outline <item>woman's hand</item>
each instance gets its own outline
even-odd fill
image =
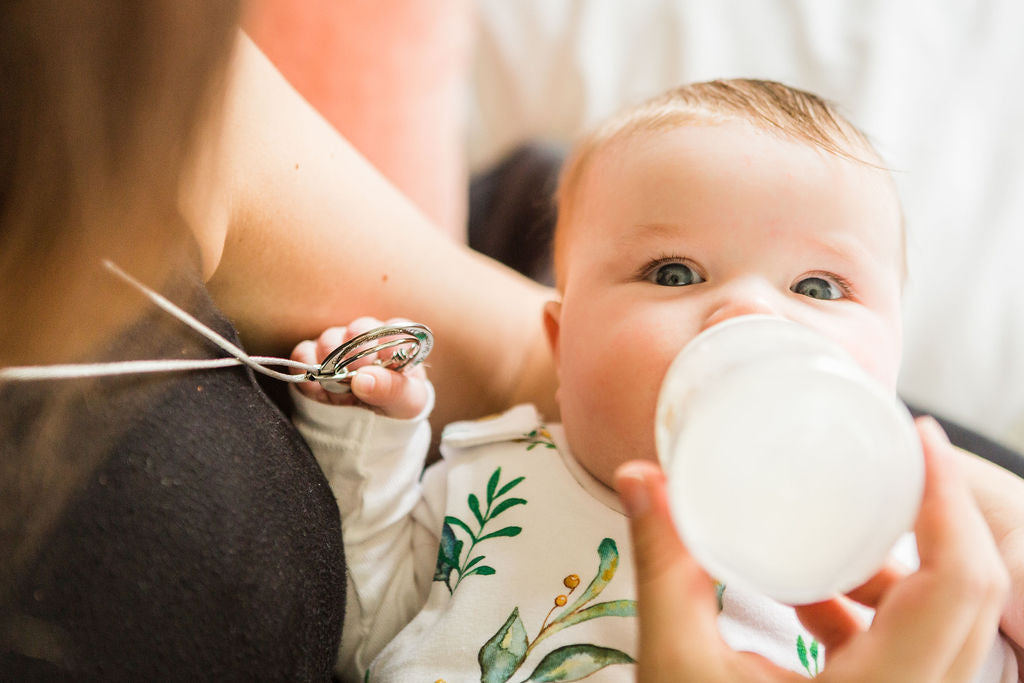
[[[353,363],[350,367],[358,370],[351,380],[351,393],[334,393],[326,391],[318,382],[304,382],[297,385],[298,391],[315,400],[336,405],[355,405],[364,404],[389,417],[401,419],[414,418],[424,410],[429,397],[425,371],[422,366],[408,368],[402,372],[396,372],[374,364],[378,354],[371,354]],[[393,319],[385,323],[373,317],[360,317],[347,326],[327,328],[316,340],[306,340],[299,343],[290,355],[293,360],[309,364],[319,364],[331,352],[344,343],[359,335],[386,324],[398,324],[408,321]]]
[[[1024,479],[972,453],[957,448],[957,463],[991,532],[1010,575],[1011,585],[1011,596],[1003,612],[1000,627],[1015,651],[1020,669],[1024,674]]]
[[[906,576],[888,568],[848,596],[877,610],[870,627],[863,626],[841,598],[796,609],[801,621],[827,649],[828,663],[819,678],[825,681],[970,681],[993,643],[1008,590],[1008,575],[988,528],[956,468],[954,450],[934,420],[924,418],[916,421],[927,461],[924,496],[915,528],[921,564],[918,570]],[[664,478],[656,463],[635,460],[621,466],[616,474],[616,487],[630,515],[637,572],[640,638],[638,679],[644,683],[664,681],[800,681],[804,676],[783,670],[757,654],[735,652],[723,641],[717,626],[718,610],[712,581],[682,545],[669,515]]]

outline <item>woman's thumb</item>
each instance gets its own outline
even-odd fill
[[[699,647],[706,647],[719,640],[716,620],[718,611],[713,582],[685,548],[670,517],[664,475],[656,462],[638,460],[625,463],[616,470],[614,479],[615,487],[630,517],[633,551],[636,573],[640,628],[643,649],[656,653],[662,646],[676,651],[684,641]]]

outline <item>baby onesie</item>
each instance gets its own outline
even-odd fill
[[[551,680],[634,681],[637,628],[633,564],[627,519],[614,492],[592,477],[572,456],[560,425],[545,426],[533,405],[518,406],[498,416],[447,425],[441,441],[442,458],[416,480],[429,437],[423,417],[410,421],[391,420],[360,409],[328,406],[304,400],[296,419],[333,484],[340,479],[339,500],[358,507],[341,513],[351,588],[339,667],[345,679],[373,681],[546,681]],[[732,648],[760,653],[782,666],[812,676],[824,667],[824,650],[799,623],[792,608],[737,588],[718,585],[721,633]],[[994,649],[981,681],[1015,680],[1016,669],[1012,654],[1001,641]],[[343,429],[340,412],[358,411]]]

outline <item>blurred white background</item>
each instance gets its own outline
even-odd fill
[[[471,164],[479,169],[520,141],[533,138],[567,141],[584,125],[677,83],[721,77],[756,77],[777,80],[821,94],[836,103],[871,138],[895,172],[907,216],[909,276],[905,294],[905,349],[900,391],[905,398],[1024,451],[1024,299],[1017,279],[1024,269],[1024,2],[1009,0],[477,0],[480,24],[470,104]]]

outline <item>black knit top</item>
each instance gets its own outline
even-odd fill
[[[94,678],[113,680],[304,680],[329,678],[339,643],[344,610],[345,571],[337,504],[314,458],[289,421],[267,397],[247,369],[233,368],[85,381],[72,397],[67,430],[60,431],[60,448],[70,457],[101,448],[97,463],[75,489],[11,591],[0,597],[0,680]],[[176,357],[216,357],[224,354],[195,333],[156,309],[117,340],[109,357]],[[0,386],[0,456],[31,447],[55,385],[37,382]],[[216,309],[198,278],[193,275],[168,298],[190,301],[189,312],[237,344],[236,331]]]

